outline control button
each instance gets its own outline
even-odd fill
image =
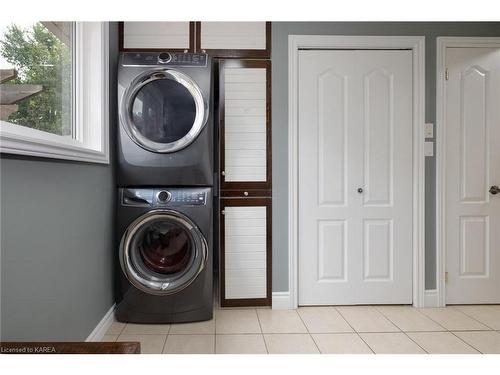
[[[167,191],[160,191],[157,195],[157,197],[158,201],[164,203],[168,202],[171,198],[171,194]]]
[[[166,52],[162,52],[164,53],[160,53],[158,57],[158,62],[161,63],[165,64],[169,62],[171,59],[172,58],[170,54]]]

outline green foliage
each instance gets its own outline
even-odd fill
[[[0,54],[15,67],[18,73],[18,77],[8,83],[40,84],[44,87],[43,92],[17,103],[20,109],[9,116],[9,122],[57,134],[70,134],[71,102],[71,49],[62,42],[40,23],[36,23],[29,29],[23,29],[13,24],[8,29],[0,43]]]

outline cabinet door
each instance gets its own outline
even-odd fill
[[[197,51],[205,51],[215,57],[246,58],[270,58],[271,44],[271,22],[197,22],[196,39],[196,47]]]
[[[221,273],[221,306],[242,306],[271,305],[271,220],[271,198],[250,198],[232,199],[221,199]]]
[[[194,49],[195,22],[119,22],[120,49],[123,51],[157,51],[161,50],[176,51],[183,51],[187,50],[193,53]]]
[[[271,61],[243,60],[221,60],[219,66],[219,98],[221,190],[237,189],[241,190],[256,189],[271,190],[271,140],[270,107],[271,93],[270,89],[271,81]]]

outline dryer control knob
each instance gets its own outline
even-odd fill
[[[161,63],[165,64],[169,62],[170,62],[171,58],[172,58],[170,53],[164,52],[163,52],[158,55],[158,62]]]
[[[157,195],[157,197],[158,201],[164,203],[168,202],[171,198],[171,194],[167,191],[160,191]]]

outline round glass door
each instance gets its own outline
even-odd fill
[[[140,217],[129,226],[122,239],[120,250],[120,258],[122,269],[130,282],[139,289],[150,294],[170,294],[180,291],[189,285],[201,271],[205,264],[207,253],[207,246],[206,241],[197,227],[192,223],[190,219],[177,212],[168,210],[151,211]]]
[[[198,86],[190,77],[180,72],[168,69],[151,71],[144,74],[135,79],[126,91],[123,98],[120,116],[122,124],[132,140],[142,147],[150,151],[163,153],[174,152],[187,146],[194,141],[205,125],[207,114],[207,106]]]
[[[187,229],[175,222],[168,220],[159,220],[142,229],[140,234],[137,236],[136,247],[146,268],[158,273],[165,275],[172,275],[184,271],[189,263],[193,254],[193,242]]]

